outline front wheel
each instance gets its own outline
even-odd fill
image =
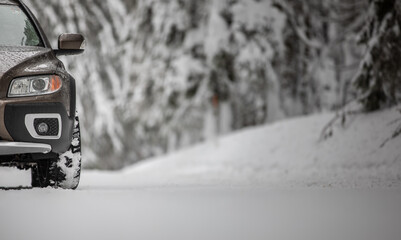
[[[75,117],[73,137],[70,147],[68,151],[60,155],[55,159],[51,159],[42,161],[37,163],[35,167],[32,168],[32,187],[39,187],[43,188],[51,186],[55,188],[72,189],[76,189],[79,185],[81,170],[81,138],[79,120],[78,116]]]

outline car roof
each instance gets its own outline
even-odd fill
[[[19,0],[0,0],[0,4],[17,5],[19,2]]]

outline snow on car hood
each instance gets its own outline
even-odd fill
[[[35,48],[19,48],[11,47],[9,48],[0,48],[0,74],[3,74],[9,70],[13,67],[21,63],[27,59],[44,52],[48,52],[41,49]]]
[[[17,66],[26,61],[36,56],[42,55],[50,52],[50,49],[35,47],[0,47],[0,78],[8,71],[16,66]]]

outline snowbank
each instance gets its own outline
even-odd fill
[[[397,109],[392,109],[366,115],[356,115],[349,118],[345,127],[335,126],[333,137],[319,143],[319,136],[323,127],[332,119],[333,114],[325,114],[290,120],[262,127],[250,129],[212,141],[163,157],[152,159],[128,168],[120,173],[109,174],[93,172],[83,176],[83,185],[88,186],[93,182],[99,183],[100,178],[104,184],[116,184],[116,180],[122,186],[161,186],[166,185],[189,186],[221,186],[286,187],[343,187],[347,188],[394,187],[399,187],[401,182],[401,137],[396,138],[381,146],[393,133],[400,124],[401,116]]]

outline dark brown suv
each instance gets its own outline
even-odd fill
[[[79,183],[81,167],[81,151],[79,123],[76,111],[76,93],[75,80],[65,69],[64,64],[56,57],[63,55],[75,55],[83,52],[84,40],[83,36],[79,34],[62,34],[59,38],[59,45],[57,50],[53,50],[38,22],[26,5],[19,0],[0,0],[0,166],[11,166],[23,169],[32,168],[32,187],[59,187],[67,189],[76,189]]]

